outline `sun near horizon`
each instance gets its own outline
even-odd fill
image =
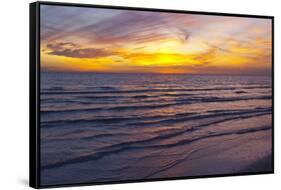
[[[49,6],[45,5],[41,7],[41,43],[41,70],[47,72],[82,72],[105,73],[148,73],[171,74],[218,74],[267,75],[271,74],[272,49],[271,24],[271,19],[205,15],[185,14],[121,10],[102,9],[79,7]]]

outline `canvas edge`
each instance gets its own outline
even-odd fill
[[[35,188],[40,188],[40,169],[39,165],[40,160],[39,147],[40,140],[39,133],[39,127],[37,127],[39,123],[38,118],[39,112],[38,89],[39,91],[38,84],[38,65],[39,59],[38,55],[39,35],[38,29],[39,29],[39,2],[29,3],[29,63],[29,120],[29,186]]]

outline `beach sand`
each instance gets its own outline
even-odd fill
[[[243,134],[238,137],[234,135],[222,138],[223,137],[209,139],[198,142],[198,146],[204,147],[188,156],[188,161],[183,160],[164,172],[160,172],[154,175],[155,178],[160,177],[184,176],[219,175],[251,173],[258,172],[272,172],[271,130],[266,131],[260,131],[253,134]]]

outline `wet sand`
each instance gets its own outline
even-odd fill
[[[233,174],[240,173],[268,172],[272,171],[272,166],[271,159],[272,161],[271,142],[271,130],[261,131],[254,133],[241,135],[238,137],[234,135],[229,137],[208,139],[204,141],[201,141],[199,146],[205,147],[189,155],[188,160],[182,160],[182,162],[175,165],[169,170],[167,170],[163,173],[158,173],[152,176],[156,178],[163,176],[165,177],[180,176],[190,176],[213,175]]]
[[[272,172],[272,155],[267,155],[269,156],[265,156],[265,157],[258,160],[249,166],[247,167],[243,170],[240,172],[258,172],[262,171],[267,172]]]

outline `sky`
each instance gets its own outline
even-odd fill
[[[41,5],[40,28],[40,40],[41,70],[48,72],[90,72],[113,73],[150,73],[173,74],[213,74],[270,75],[271,71],[271,19],[222,16],[190,14],[124,10],[59,6]]]

